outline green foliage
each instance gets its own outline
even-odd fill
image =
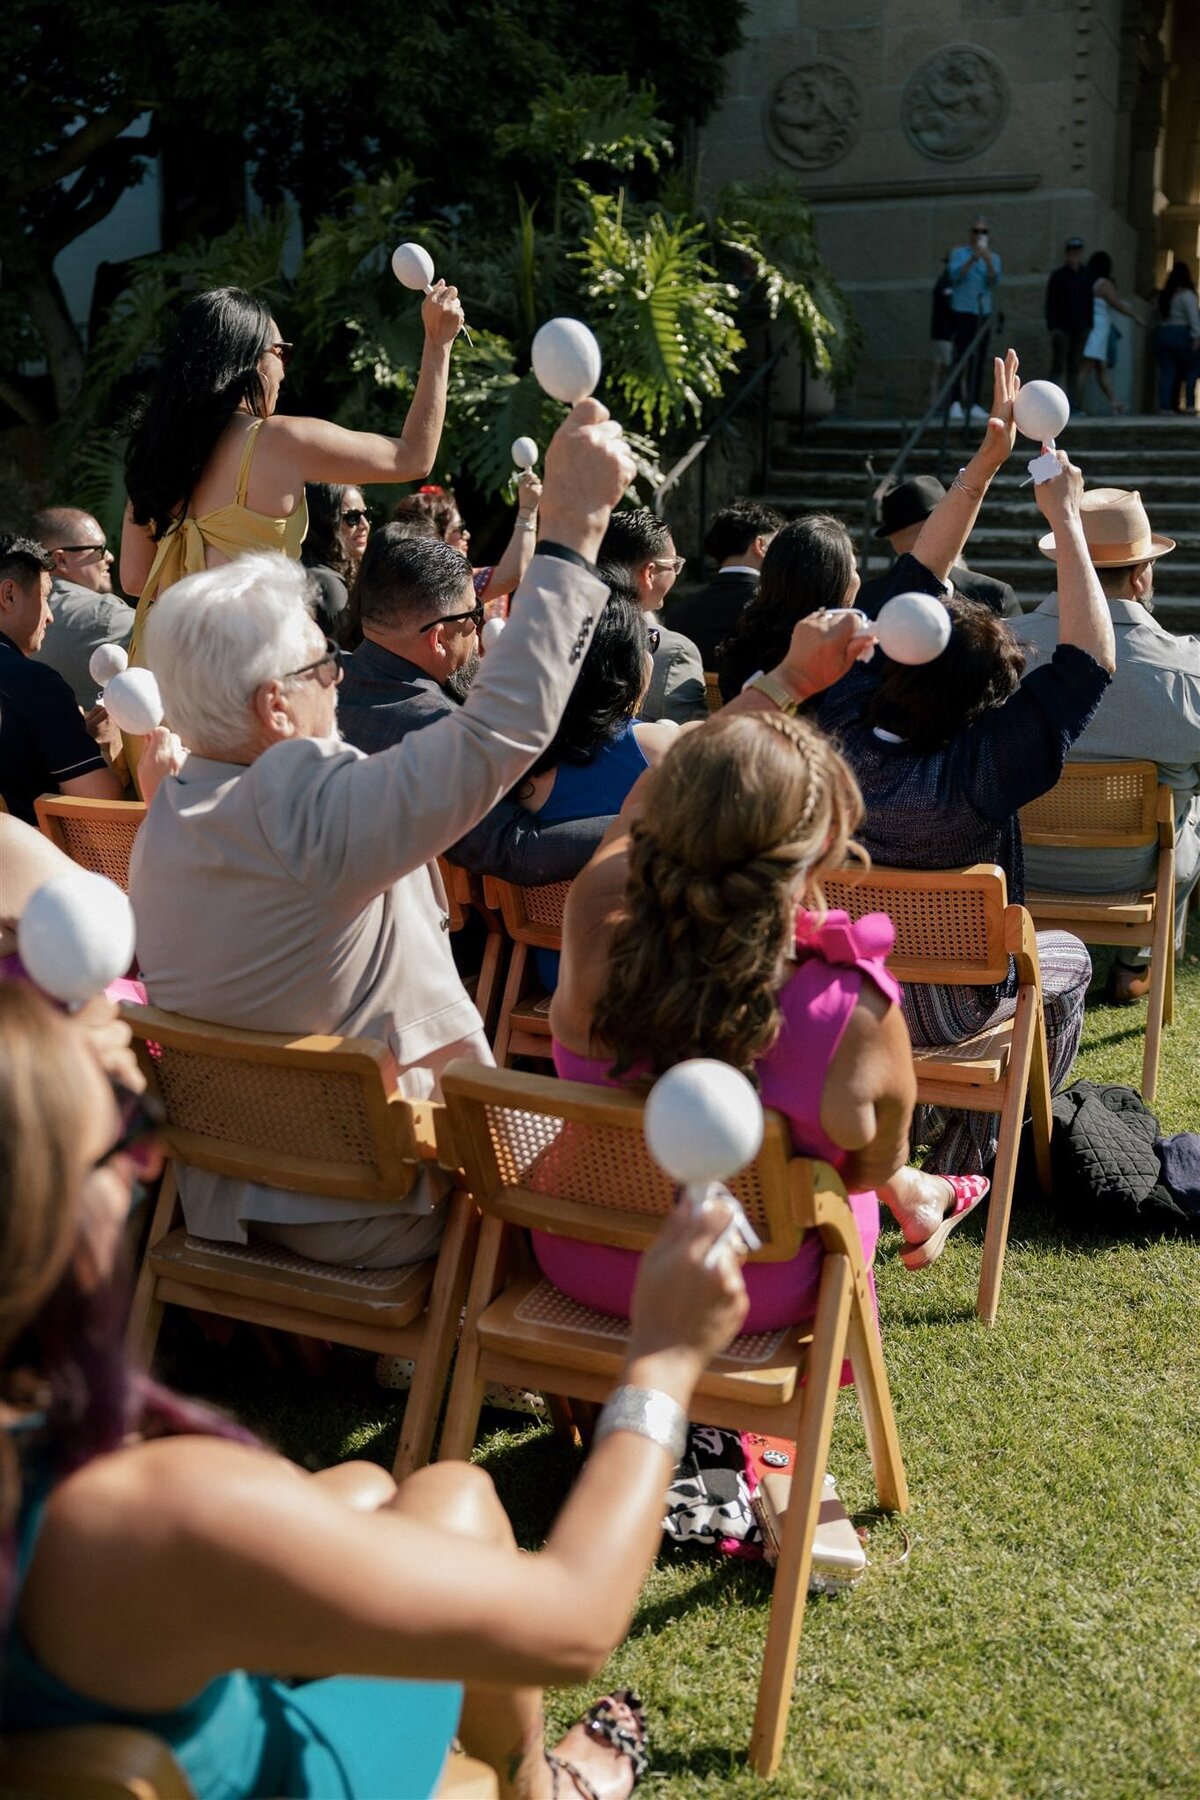
[[[593,312],[613,387],[648,430],[663,430],[689,417],[698,422],[704,399],[720,395],[723,376],[736,368],[737,353],[746,346],[731,311],[737,300],[737,288],[717,279],[715,270],[705,261],[707,234],[703,224],[668,219],[659,211],[629,222],[627,199],[588,194],[592,223],[575,258],[584,269],[584,293],[597,305]]]
[[[653,87],[630,88],[623,76],[579,75],[546,90],[534,100],[524,121],[499,127],[496,140],[503,155],[522,154],[554,168],[596,164],[627,174],[642,160],[656,173],[672,147],[667,128],[656,112],[657,97]]]

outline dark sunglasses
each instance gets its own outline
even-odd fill
[[[307,665],[285,674],[281,679],[292,680],[314,675],[322,687],[328,688],[341,680],[343,673],[343,661],[346,653],[330,639],[326,638],[326,654]]]
[[[343,523],[352,527],[356,527],[363,522],[369,522],[369,514],[367,510],[355,508],[342,511],[341,518]]]
[[[64,545],[54,547],[64,552],[82,554],[87,553],[99,556],[105,555],[109,549],[106,540],[98,544]]]
[[[661,630],[657,627],[647,627],[646,632],[647,647],[651,656],[656,655],[659,649],[661,640]]]
[[[114,1080],[110,1085],[119,1110],[120,1123],[117,1141],[93,1164],[96,1170],[102,1169],[122,1155],[129,1156],[139,1167],[148,1162],[156,1148],[166,1116],[159,1100],[151,1092],[136,1093]]]
[[[431,629],[436,625],[468,621],[472,621],[473,629],[477,632],[481,631],[485,617],[483,602],[477,602],[472,609],[450,615],[444,615],[423,625],[418,628],[421,633]]]
[[[279,357],[283,370],[286,372],[291,361],[295,347],[293,342],[281,341],[268,346],[268,350],[275,354]]]

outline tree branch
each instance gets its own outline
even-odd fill
[[[0,400],[26,424],[36,428],[44,428],[49,421],[30,393],[28,393],[6,374],[0,371]]]
[[[83,232],[106,217],[124,192],[136,187],[145,176],[136,169],[136,163],[152,160],[157,147],[146,139],[121,139],[111,143],[99,151],[69,190],[57,188],[48,195],[37,222],[36,234],[43,253],[51,259]]]
[[[93,117],[54,151],[33,159],[15,172],[0,196],[5,201],[21,202],[78,170],[92,156],[121,135],[151,103],[145,102],[128,102],[132,110]]]

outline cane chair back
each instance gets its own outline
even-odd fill
[[[1021,1131],[1027,1105],[1032,1111],[1036,1171],[1044,1192],[1051,1191],[1049,1152],[1051,1124],[1048,1059],[1036,935],[1027,910],[1008,901],[1004,872],[996,866],[981,864],[954,871],[912,871],[872,867],[867,874],[849,868],[821,878],[827,904],[857,919],[874,911],[890,915],[897,937],[887,966],[904,984],[994,986],[1007,981],[1014,965],[1018,985],[1013,1015],[954,1045],[913,1049],[919,1103],[1000,1115],[998,1146],[992,1178],[978,1300],[979,1317],[993,1324],[998,1306]]]
[[[1149,1104],[1155,1100],[1164,1026],[1173,1021],[1174,982],[1175,842],[1174,795],[1160,780],[1156,765],[1149,762],[1068,763],[1055,787],[1020,811],[1022,835],[1027,846],[1086,851],[1135,850],[1154,851],[1154,881],[1137,888],[1102,893],[1029,889],[1025,902],[1038,927],[1068,931],[1090,944],[1151,948],[1151,959],[1141,1091]]]
[[[439,856],[437,860],[447,900],[448,929],[452,935],[464,930],[473,915],[481,922],[485,935],[479,971],[463,981],[474,1000],[483,1021],[485,1033],[490,1042],[494,1035],[504,957],[508,944],[501,917],[485,900],[482,879]]]
[[[445,1458],[467,1457],[473,1444],[486,1380],[497,1380],[584,1402],[602,1401],[618,1381],[628,1347],[629,1325],[575,1302],[540,1276],[530,1258],[523,1226],[538,1226],[570,1238],[637,1250],[648,1246],[675,1198],[672,1184],[652,1163],[643,1145],[643,1103],[636,1095],[456,1061],[443,1075],[443,1090],[470,1184],[484,1217],[440,1453]],[[768,1112],[762,1148],[751,1167],[731,1184],[765,1240],[759,1261],[791,1256],[805,1232],[818,1232],[825,1251],[814,1319],[786,1329],[740,1337],[702,1375],[690,1412],[695,1422],[794,1438],[797,1457],[760,1678],[750,1758],[760,1776],[774,1773],[782,1752],[821,1492],[843,1360],[850,1358],[881,1506],[904,1511],[909,1500],[862,1248],[838,1175],[826,1164],[792,1156],[783,1119]]]
[[[129,865],[134,839],[148,808],[142,801],[114,801],[45,794],[33,802],[39,829],[72,860],[91,871],[106,876],[127,893],[129,884]]]
[[[720,688],[718,674],[706,670],[704,674],[706,703],[710,715],[720,711],[724,703]]]
[[[561,952],[563,914],[571,883],[567,881],[523,888],[488,876],[483,883],[486,902],[499,913],[512,947],[494,1044],[497,1064],[506,1068],[518,1055],[546,1060],[551,1058],[549,1012],[550,996],[541,988],[530,951],[535,948]]]
[[[166,1742],[148,1732],[123,1725],[92,1724],[45,1730],[5,1733],[0,1742],[0,1792],[10,1800],[194,1800],[193,1790]]]
[[[300,1038],[224,1028],[145,1006],[124,1007],[151,1091],[164,1109],[163,1137],[170,1155],[137,1284],[130,1322],[130,1346],[150,1365],[165,1305],[171,1304],[416,1360],[417,1368],[405,1413],[395,1471],[406,1474],[428,1460],[467,1279],[476,1218],[468,1197],[454,1185],[439,1254],[428,1261],[394,1268],[352,1269],[316,1262],[267,1241],[230,1244],[192,1236],[178,1220],[176,1165],[345,1202],[347,1218],[355,1217],[355,1203],[402,1202],[428,1167],[456,1168],[442,1107],[407,1100],[395,1092],[391,1053],[375,1041],[332,1037]]]

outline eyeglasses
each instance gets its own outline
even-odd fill
[[[71,546],[57,546],[53,547],[66,553],[91,555],[101,557],[108,553],[107,541],[102,541],[98,544],[93,543]]]
[[[656,655],[659,649],[661,640],[661,630],[657,627],[647,627],[646,632],[647,647],[651,656]]]
[[[322,657],[296,670],[286,673],[281,680],[292,680],[313,676],[326,690],[341,681],[344,672],[343,663],[345,652],[331,640],[326,638],[326,652]]]
[[[341,517],[343,524],[355,527],[365,522],[369,522],[369,513],[364,509],[354,509],[342,510]]]
[[[651,566],[664,572],[669,570],[678,575],[686,565],[686,557],[676,556],[672,558],[651,559]]]
[[[275,354],[279,357],[283,370],[286,371],[291,361],[295,347],[294,343],[286,341],[280,341],[267,347],[270,352]]]
[[[444,615],[420,626],[418,630],[422,633],[440,624],[449,624],[471,620],[474,631],[481,632],[485,618],[484,604],[478,601],[472,609],[449,615]]]
[[[165,1120],[164,1110],[157,1097],[148,1092],[139,1094],[114,1080],[110,1085],[119,1110],[119,1134],[117,1140],[93,1165],[96,1170],[103,1169],[120,1156],[128,1156],[141,1168],[153,1162],[158,1138]]]

